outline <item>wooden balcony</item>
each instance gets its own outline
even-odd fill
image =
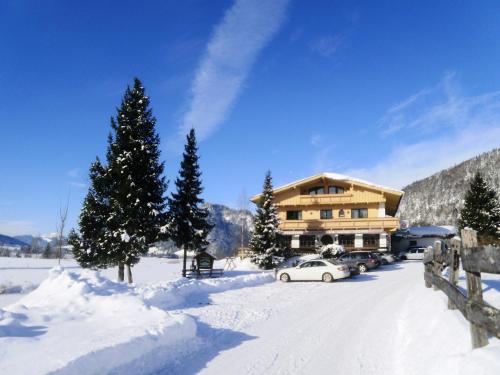
[[[311,231],[344,231],[367,230],[378,230],[391,231],[399,228],[399,218],[385,217],[387,218],[375,218],[353,219],[342,219],[320,220],[288,220],[281,222],[279,229],[283,231],[302,231],[306,232]]]
[[[342,194],[303,195],[299,195],[275,203],[278,206],[300,206],[323,205],[345,204],[374,203],[385,202],[385,198],[381,195],[376,194],[369,192],[356,192],[349,191]]]

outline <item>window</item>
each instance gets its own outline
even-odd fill
[[[347,247],[351,247],[354,246],[354,235],[339,235],[338,240],[339,244]]]
[[[351,212],[351,218],[368,218],[368,209],[366,208],[361,208],[359,209],[352,209]]]
[[[309,195],[313,195],[324,194],[324,187],[322,186],[317,186],[309,189]]]
[[[290,235],[285,235],[277,234],[276,238],[277,246],[281,249],[290,249],[291,247],[292,236]]]
[[[300,267],[301,268],[307,268],[312,266],[312,262],[305,262],[307,263],[303,263]]]
[[[379,235],[364,234],[363,237],[363,246],[365,247],[369,247],[378,246],[378,241]]]
[[[340,209],[339,212],[339,218],[341,218],[345,217],[345,214],[344,209]]]
[[[288,220],[302,220],[302,211],[287,211],[286,218]]]
[[[334,241],[332,236],[330,235],[323,235],[320,240],[323,245],[326,245],[333,244]]]
[[[313,235],[300,235],[299,238],[299,243],[301,248],[310,248],[315,247],[315,236]]]
[[[312,267],[319,267],[326,266],[326,264],[320,261],[313,261],[315,262],[310,262],[312,263]]]
[[[330,209],[326,209],[324,210],[320,210],[320,218],[323,219],[332,219],[333,215],[332,214],[332,210]]]
[[[329,186],[328,189],[328,194],[343,194],[345,191],[343,187],[333,186]]]

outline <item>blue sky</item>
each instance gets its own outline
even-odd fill
[[[114,115],[125,88],[136,75],[142,80],[151,98],[161,138],[167,178],[173,182],[177,173],[185,130],[193,125],[200,136],[200,152],[206,201],[236,206],[243,191],[250,196],[260,191],[265,170],[271,169],[276,186],[322,171],[345,173],[397,188],[500,145],[500,3],[496,1],[467,2],[447,1],[308,1],[304,0],[160,1],[36,1],[8,0],[0,2],[0,125],[1,129],[0,166],[0,233],[9,234],[54,232],[59,208],[69,196],[69,226],[75,226],[86,188],[89,163],[105,152],[110,116]]]

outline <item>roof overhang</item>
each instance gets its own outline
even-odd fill
[[[315,181],[324,181],[326,180],[342,182],[347,184],[351,184],[373,190],[383,192],[386,199],[386,210],[391,212],[395,215],[398,208],[404,192],[399,190],[373,183],[353,177],[335,173],[327,173],[325,172],[292,182],[273,189],[273,193],[276,195],[287,190],[296,189],[303,185],[305,185]],[[259,194],[254,196],[250,200],[257,205],[262,195]]]

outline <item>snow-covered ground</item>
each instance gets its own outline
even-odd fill
[[[62,374],[144,373],[165,374],[327,374],[500,374],[500,340],[492,339],[486,348],[471,350],[468,325],[459,312],[447,310],[445,294],[424,287],[422,263],[408,262],[387,266],[357,277],[332,283],[302,282],[283,283],[274,281],[273,272],[256,272],[248,262],[219,279],[185,280],[179,278],[181,263],[167,259],[145,258],[134,269],[135,286],[115,283],[116,269],[106,270],[99,274],[81,270],[73,261],[63,261],[63,269],[50,270],[58,262],[54,260],[0,258],[0,285],[10,285],[10,291],[28,291],[41,285],[29,294],[13,293],[0,295],[0,301],[4,307],[0,312],[0,374],[43,374],[51,372]],[[485,300],[500,307],[500,278],[496,275],[484,275]]]

